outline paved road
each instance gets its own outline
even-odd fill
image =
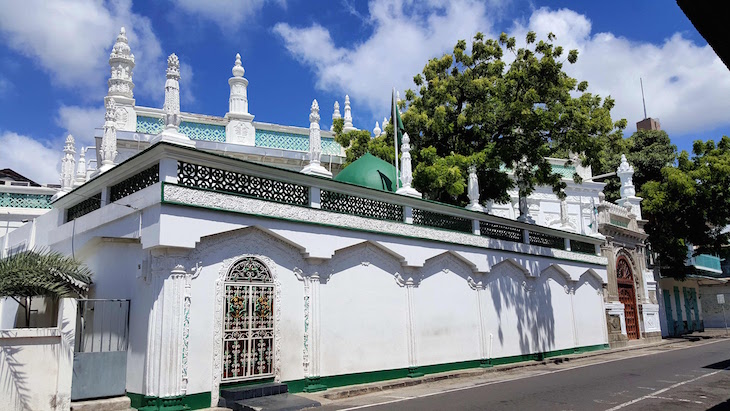
[[[393,410],[541,410],[627,410],[730,410],[730,339],[693,343],[687,348],[679,349],[675,346],[658,347],[640,352],[617,353],[591,360],[534,367],[513,373],[497,373],[490,377],[472,379],[468,381],[427,384],[334,402],[324,406],[323,410],[348,410],[365,409],[374,411]]]

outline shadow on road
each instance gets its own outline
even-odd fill
[[[718,370],[722,370],[730,368],[730,359],[715,363],[702,367],[705,368],[714,369]],[[726,409],[730,410],[730,406]]]

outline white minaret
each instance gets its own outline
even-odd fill
[[[317,175],[332,178],[332,173],[323,167],[320,163],[321,151],[321,136],[319,123],[320,117],[319,112],[319,108],[316,98],[312,104],[309,118],[310,122],[309,160],[309,163],[301,172],[305,174]]]
[[[136,131],[136,121],[135,100],[133,94],[134,83],[133,82],[133,70],[135,66],[135,60],[127,40],[125,28],[122,27],[110,54],[109,60],[110,70],[110,77],[108,81],[108,92],[107,96],[115,99],[117,106],[116,122],[118,130],[127,131]]]
[[[165,98],[163,107],[164,113],[165,127],[161,133],[156,136],[151,140],[151,144],[155,144],[159,142],[168,142],[185,146],[194,147],[195,143],[186,136],[179,132],[179,126],[181,122],[180,105],[180,94],[179,85],[180,73],[179,68],[180,66],[178,57],[173,53],[168,58],[168,67],[166,71]]]
[[[381,128],[380,127],[378,122],[376,120],[375,128],[373,129],[373,133],[375,137],[379,137],[382,132]]]
[[[61,176],[60,174],[61,190],[58,196],[59,197],[72,190],[75,171],[75,142],[73,136],[69,134],[66,138],[63,153],[64,153],[61,164]]]
[[[413,188],[411,187],[412,179],[412,173],[410,151],[410,140],[408,134],[404,132],[401,148],[401,166],[400,179],[402,184],[400,188],[399,187],[395,193],[415,197],[422,198],[422,194]]]
[[[473,211],[483,212],[484,208],[479,204],[479,199],[480,195],[479,191],[478,178],[476,172],[476,167],[472,165],[468,167],[468,197],[470,201],[466,208]]]
[[[235,63],[232,69],[232,77],[227,80],[230,88],[229,105],[229,110],[225,117],[229,121],[226,127],[226,142],[254,146],[255,144],[255,129],[252,123],[254,116],[249,113],[248,108],[247,89],[248,81],[244,76],[245,71],[242,65],[240,54],[236,54],[236,58]]]
[[[338,119],[342,118],[341,114],[340,113],[340,109],[339,102],[335,101],[334,105],[334,109],[332,117],[332,124],[330,128],[330,131],[334,131],[334,123],[336,119]]]
[[[74,188],[84,184],[86,181],[86,172],[85,149],[80,147],[79,154],[79,159],[77,164],[76,175],[73,184]]]
[[[114,167],[114,161],[117,154],[117,136],[116,121],[115,121],[117,109],[115,99],[110,97],[105,97],[105,104],[106,111],[105,116],[105,121],[103,129],[103,135],[99,154],[100,154],[101,165],[93,175],[97,175],[106,171]]]
[[[346,95],[345,99],[344,118],[344,123],[343,132],[354,131],[352,130],[357,130],[353,125],[353,121],[352,116],[349,95]]]
[[[641,221],[641,207],[640,205],[642,198],[636,196],[635,187],[632,180],[634,169],[628,162],[625,155],[622,154],[621,158],[621,162],[617,170],[617,175],[619,176],[621,185],[620,188],[620,199],[615,202],[620,205],[629,208],[632,213],[635,214],[637,219]]]

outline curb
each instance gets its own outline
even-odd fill
[[[709,336],[689,336],[682,338],[663,340],[656,342],[577,354],[559,356],[540,361],[528,361],[517,363],[501,365],[486,369],[475,368],[450,372],[431,374],[422,377],[399,379],[360,385],[328,390],[317,396],[330,400],[338,400],[378,392],[385,391],[451,379],[463,378],[491,373],[495,373],[541,365],[546,365],[550,363],[557,364],[572,360],[596,357],[613,353],[637,350],[703,340],[729,338],[724,335],[711,335]]]

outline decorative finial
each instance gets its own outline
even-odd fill
[[[397,189],[396,193],[413,197],[422,198],[422,194],[416,190],[411,186],[412,180],[412,171],[410,151],[410,139],[407,133],[404,133],[402,139],[401,152],[402,152],[400,165],[401,167],[400,177],[401,187]]]
[[[75,173],[75,142],[73,137],[70,133],[66,138],[63,153],[64,153],[61,164],[61,173],[60,177],[61,183],[61,191],[68,192],[72,190]]]
[[[343,131],[346,132],[351,131],[356,129],[353,125],[353,121],[352,116],[349,95],[345,96],[344,120],[344,124]]]
[[[244,76],[245,71],[242,65],[240,53],[237,53],[234,67],[232,69],[232,73],[234,77],[238,77],[239,78]]]
[[[334,125],[335,119],[339,119],[343,117],[341,116],[340,112],[340,109],[339,102],[335,100],[334,105],[334,109],[332,117],[332,124],[330,128],[331,131],[334,131]]]
[[[319,106],[316,99],[312,102],[309,119],[310,120],[309,151],[309,164],[301,170],[301,173],[331,178],[332,177],[332,173],[320,164],[320,160],[322,152],[321,143],[321,135],[319,123],[320,118],[319,113]]]
[[[167,70],[166,75],[168,79],[180,80],[180,65],[178,56],[174,52],[167,58],[168,66]]]
[[[378,122],[376,120],[375,128],[373,129],[373,133],[375,137],[381,136],[380,135],[382,131],[380,127]]]
[[[468,172],[468,196],[470,203],[466,208],[473,211],[483,212],[484,208],[479,204],[479,198],[480,196],[477,173],[476,175],[477,170],[475,165],[470,165],[467,170]]]
[[[126,30],[122,26],[110,54],[109,61],[111,77],[108,81],[108,95],[130,100],[126,104],[132,104],[133,92],[134,87],[132,73],[135,63],[134,56],[131,51],[126,35]]]
[[[309,117],[310,123],[318,123],[320,119],[319,110],[319,106],[317,101],[316,99],[312,102],[310,115]]]

